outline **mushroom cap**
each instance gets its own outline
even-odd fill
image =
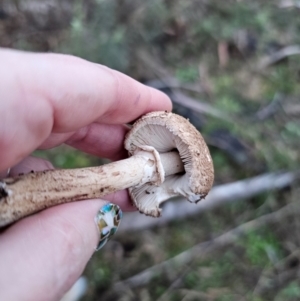
[[[166,153],[172,151],[177,150],[184,165],[185,173],[167,176],[164,181],[160,186],[156,186],[152,183],[148,183],[138,186],[130,188],[129,192],[134,203],[140,211],[148,215],[155,216],[160,216],[161,210],[159,206],[164,200],[177,195],[182,195],[186,197],[192,202],[197,202],[205,197],[211,189],[214,179],[214,171],[212,159],[208,148],[203,138],[197,129],[186,119],[176,114],[165,111],[152,112],[145,115],[137,121],[136,121],[131,130],[127,135],[125,141],[125,147],[128,151],[129,155],[133,155],[146,146],[152,146],[159,153]]]

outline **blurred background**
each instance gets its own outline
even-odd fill
[[[126,215],[117,236],[91,259],[84,273],[86,288],[82,301],[111,300],[129,301],[134,300],[149,301],[153,300],[190,301],[198,300],[221,301],[243,300],[252,301],[275,300],[300,300],[300,208],[298,199],[299,187],[297,183],[300,157],[300,0],[266,0],[151,0],[0,0],[0,46],[24,50],[69,53],[117,69],[146,84],[162,90],[172,98],[175,112],[187,118],[201,131],[211,150],[216,174],[215,187],[203,204],[182,206],[182,200],[175,200],[166,204],[162,219],[152,219],[137,215]],[[102,164],[105,160],[87,155],[65,146],[50,150],[35,152],[37,156],[48,158],[55,166],[63,168],[81,167]]]

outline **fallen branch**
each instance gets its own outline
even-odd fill
[[[282,95],[279,93],[275,93],[273,99],[268,105],[257,112],[256,115],[257,120],[262,121],[273,116],[274,115],[278,112],[278,110],[282,108],[283,95]]]
[[[178,255],[159,264],[153,266],[125,280],[116,283],[113,287],[114,290],[123,290],[129,287],[133,288],[145,285],[155,276],[161,274],[163,271],[168,270],[175,266],[182,266],[190,263],[195,258],[201,257],[202,258],[221,248],[225,247],[234,243],[243,235],[250,231],[254,231],[264,226],[282,221],[284,219],[300,212],[300,204],[296,203],[292,203],[273,213],[267,214],[256,219],[241,225],[225,233],[212,240],[200,243],[190,249],[183,252]]]
[[[191,83],[182,83],[177,79],[173,77],[166,77],[168,78],[164,78],[149,80],[144,83],[147,85],[153,87],[160,90],[173,89],[177,89],[184,90],[195,93],[202,93],[204,92],[202,88],[195,84]]]
[[[178,220],[193,216],[199,215],[201,213],[229,203],[240,201],[254,196],[266,191],[281,189],[290,185],[299,178],[299,172],[286,172],[282,173],[269,173],[252,178],[235,182],[229,184],[225,184],[213,187],[207,197],[196,205],[191,204],[187,204],[186,200],[181,198],[167,203],[163,206],[162,216],[158,219],[141,215],[138,212],[128,213],[124,215],[121,226],[118,233],[135,230],[141,230],[157,226],[162,226],[174,220]]]
[[[225,112],[220,111],[216,109],[212,106],[206,103],[194,98],[187,95],[181,92],[177,89],[172,89],[170,95],[171,100],[175,103],[182,105],[196,112],[201,113],[215,117],[219,118],[220,119],[228,121],[232,121],[232,117],[228,116]]]
[[[289,56],[295,55],[299,55],[300,53],[300,46],[298,45],[291,45],[283,48],[266,57],[262,58],[258,64],[258,70],[262,70],[276,63]]]
[[[189,96],[181,92],[182,87],[177,82],[177,87],[175,86],[176,82],[171,78],[160,78],[162,79],[147,81],[145,84],[151,87],[162,90],[169,89],[169,96],[173,102],[183,106],[192,110],[195,112],[204,114],[219,118],[220,119],[228,121],[232,120],[223,112],[204,102]]]
[[[281,8],[285,9],[288,8],[292,8],[294,7],[300,9],[300,1],[294,0],[282,0],[281,2],[280,0],[278,7]]]

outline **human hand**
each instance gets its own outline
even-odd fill
[[[123,146],[124,136],[128,130],[126,124],[151,111],[162,110],[171,110],[171,103],[167,96],[156,90],[149,88],[118,72],[103,66],[70,56],[53,54],[35,54],[1,49],[0,54],[0,178],[5,177],[7,169],[11,167],[10,175],[53,168],[50,162],[28,156],[36,149],[46,149],[65,143],[84,152],[113,160],[123,159],[126,155]],[[0,300],[50,300],[58,300],[71,286],[81,274],[85,266],[92,255],[99,240],[99,233],[94,221],[98,211],[108,202],[100,199],[65,204],[48,209],[28,217],[14,224],[0,233]],[[132,210],[127,191],[121,191],[104,198],[118,205],[124,210]]]

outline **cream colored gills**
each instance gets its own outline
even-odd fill
[[[130,195],[134,203],[141,212],[156,217],[161,215],[160,204],[171,197],[178,195],[184,196],[191,202],[196,202],[205,197],[213,185],[214,175],[213,163],[207,146],[199,131],[184,118],[178,115],[167,112],[154,112],[146,115],[137,121],[132,129],[128,134],[125,141],[125,147],[131,155],[138,153],[138,151],[145,148],[145,146],[152,147],[159,153],[160,157],[165,153],[176,150],[179,154],[182,163],[184,168],[184,173],[173,172],[167,175],[163,183],[155,185],[148,183],[134,187],[129,188]],[[175,161],[170,160],[168,164],[175,165]]]

